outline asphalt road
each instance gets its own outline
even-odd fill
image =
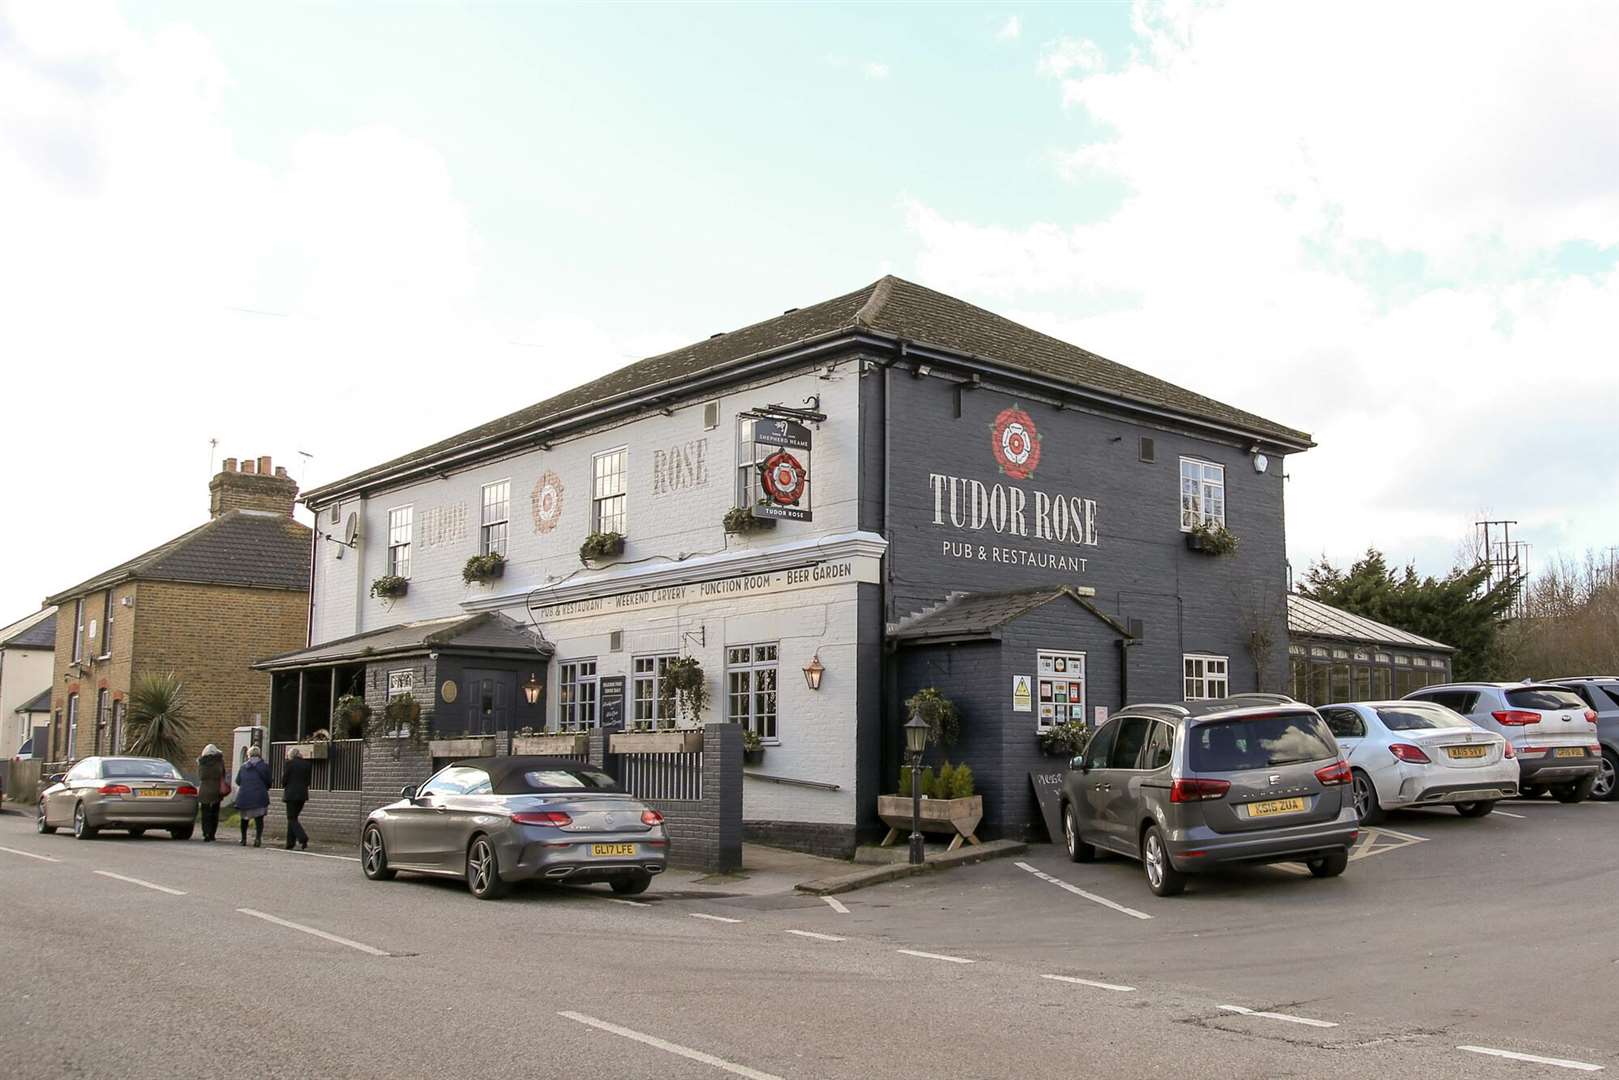
[[[1545,801],[1475,822],[1438,812],[1397,816],[1337,881],[1263,868],[1200,883],[1176,900],[1153,899],[1133,862],[1070,865],[1054,849],[838,897],[846,912],[810,896],[619,901],[603,888],[521,890],[503,903],[474,902],[456,883],[416,879],[373,885],[346,859],[149,838],[38,836],[20,813],[0,815],[0,1073],[22,1077],[661,1077],[841,1078],[943,1076],[1475,1077],[1563,1075],[1574,1065],[1619,1069],[1619,1019],[1609,987],[1619,971],[1614,897],[1619,878],[1619,805],[1564,806]],[[1489,1055],[1486,1050],[1565,1060],[1562,1066]]]

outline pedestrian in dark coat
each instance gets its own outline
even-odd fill
[[[241,820],[241,844],[246,847],[248,827],[250,820],[254,828],[254,847],[261,847],[264,818],[268,810],[271,775],[268,764],[263,761],[259,747],[253,746],[248,749],[247,757],[238,770],[236,778],[237,795],[235,805]]]
[[[198,771],[198,800],[202,835],[205,842],[214,842],[216,837],[222,799],[228,792],[228,783],[222,750],[210,742],[203,750],[197,759]]]
[[[283,767],[283,800],[286,806],[287,826],[286,848],[291,850],[296,842],[301,849],[307,850],[309,836],[299,821],[299,816],[307,801],[312,767],[311,762],[303,757],[302,752],[295,747],[291,749]]]

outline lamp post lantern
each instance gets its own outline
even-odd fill
[[[924,844],[920,826],[920,803],[921,799],[920,770],[922,755],[931,732],[928,723],[913,713],[911,718],[903,727],[911,770],[912,828],[909,839],[909,864],[920,865],[924,863]]]

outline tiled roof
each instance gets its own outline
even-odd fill
[[[1069,586],[1045,587],[1003,592],[953,594],[942,603],[903,620],[890,629],[889,636],[899,641],[950,640],[991,637],[1000,629],[1050,602],[1067,597],[1124,636],[1129,637],[1127,629],[1095,606],[1088,596]]]
[[[548,658],[553,650],[551,644],[522,624],[500,613],[486,612],[470,615],[463,614],[389,626],[267,658],[252,665],[259,670],[281,670],[318,666],[435,648],[488,652],[520,652]]]
[[[1289,636],[1308,636],[1332,638],[1347,641],[1447,652],[1455,652],[1454,647],[1331,606],[1314,599],[1291,593],[1287,598]]]
[[[56,632],[56,613],[54,608],[47,608],[0,631],[0,648],[54,649]]]
[[[1062,383],[1075,389],[1225,427],[1301,449],[1314,444],[1305,434],[1143,373],[960,300],[891,275],[851,293],[805,307],[632,364],[536,404],[308,492],[305,501],[318,506],[337,494],[381,481],[391,474],[530,430],[537,431],[587,409],[667,389],[671,397],[679,395],[680,383],[785,349],[870,332]]]
[[[284,514],[241,509],[230,511],[182,535],[47,599],[51,605],[126,580],[156,580],[308,591],[310,576],[310,529]]]
[[[46,713],[50,711],[52,689],[48,687],[46,689],[14,710],[15,713]]]

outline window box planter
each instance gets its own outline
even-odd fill
[[[621,533],[594,533],[588,536],[579,549],[579,556],[582,564],[588,565],[594,561],[603,561],[616,558],[624,554],[625,538]]]
[[[454,738],[437,738],[429,740],[429,752],[433,758],[472,758],[493,756],[495,752],[495,736],[465,736]]]
[[[609,752],[617,754],[648,753],[696,753],[703,749],[703,732],[699,730],[616,733],[609,736]]]
[[[965,843],[979,844],[975,831],[983,815],[982,795],[958,799],[921,799],[920,826],[921,832],[953,834],[948,850],[955,851]],[[909,836],[912,823],[912,798],[907,795],[881,795],[879,799],[879,817],[890,828],[881,845],[890,846],[903,836]]]
[[[1218,556],[1233,553],[1237,550],[1238,540],[1223,524],[1195,526],[1185,534],[1185,542],[1188,550],[1212,556]]]
[[[745,764],[752,765],[758,765],[763,762],[765,751],[763,747],[752,749],[744,749],[743,754],[743,760]]]
[[[329,755],[329,740],[316,740],[307,742],[296,743],[288,748],[288,757],[292,750],[298,750],[304,758],[311,761],[326,760]]]
[[[393,575],[386,575],[374,580],[370,588],[371,597],[382,599],[395,599],[405,596],[408,591],[409,581],[405,578]]]
[[[513,736],[511,754],[516,755],[571,756],[585,755],[588,751],[589,735],[584,732],[560,732],[552,733]]]
[[[727,534],[738,535],[745,535],[774,529],[777,524],[777,519],[756,517],[748,507],[733,507],[724,514],[723,523],[724,530]]]
[[[464,584],[485,584],[503,577],[506,566],[506,559],[497,553],[487,555],[474,555],[467,560],[462,572]]]

